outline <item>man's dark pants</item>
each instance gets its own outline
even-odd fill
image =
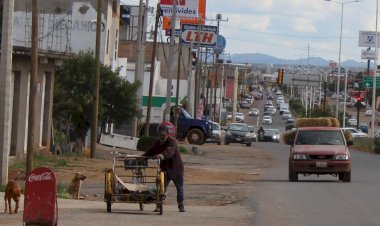
[[[170,181],[174,181],[173,182],[176,188],[177,192],[177,198],[178,208],[183,208],[184,206],[184,198],[183,181],[183,176],[177,175],[173,178],[166,177],[165,184],[165,191],[167,191],[168,183],[169,185]]]

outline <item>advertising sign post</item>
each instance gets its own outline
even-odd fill
[[[57,225],[58,217],[57,201],[56,190],[56,178],[54,172],[48,168],[44,167],[34,169],[26,179],[25,184],[24,206],[23,221],[26,225],[34,225],[55,226]]]

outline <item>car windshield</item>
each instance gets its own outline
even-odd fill
[[[181,111],[185,118],[191,119],[192,117],[191,116],[185,109],[181,108]]]
[[[263,119],[271,119],[271,117],[269,116],[264,116]]]
[[[248,129],[248,126],[244,124],[231,124],[228,126],[228,130],[235,131],[239,131],[246,132],[250,131]]]
[[[296,140],[296,144],[299,145],[344,145],[344,140],[341,132],[337,130],[300,130],[298,133]]]
[[[237,111],[236,116],[243,116],[243,113],[238,113]]]

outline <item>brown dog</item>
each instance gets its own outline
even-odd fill
[[[14,180],[9,180],[6,186],[5,191],[4,202],[5,200],[5,213],[7,213],[7,207],[9,207],[9,214],[12,214],[13,212],[11,206],[11,199],[13,199],[16,204],[15,207],[14,213],[17,213],[19,208],[19,203],[21,194],[21,190],[19,184]]]
[[[82,183],[86,178],[86,177],[83,173],[79,172],[77,172],[71,182],[68,190],[69,194],[71,194],[74,199],[80,199],[80,191]]]

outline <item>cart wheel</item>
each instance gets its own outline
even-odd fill
[[[144,204],[143,203],[139,203],[140,211],[144,211]]]
[[[111,211],[111,202],[107,202],[107,212],[110,213]]]

